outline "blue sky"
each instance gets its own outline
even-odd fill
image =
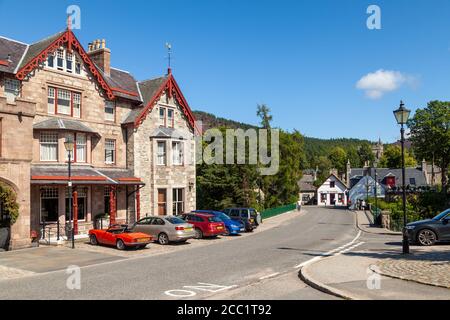
[[[257,123],[256,108],[257,103],[265,103],[272,109],[275,126],[288,130],[296,129],[305,135],[324,138],[335,137],[353,137],[374,140],[393,141],[398,138],[399,131],[392,113],[402,98],[411,110],[424,107],[432,99],[450,100],[450,1],[443,0],[425,1],[304,0],[300,1],[175,0],[167,1],[0,1],[0,35],[26,42],[33,42],[65,28],[65,14],[68,4],[78,4],[81,9],[81,29],[74,32],[84,45],[97,38],[105,38],[112,53],[112,66],[130,71],[139,80],[155,77],[165,73],[167,66],[165,43],[170,42],[173,47],[173,72],[191,107],[243,122]],[[381,9],[381,30],[370,30],[366,27],[367,7],[376,3]],[[363,77],[360,90],[356,84]]]

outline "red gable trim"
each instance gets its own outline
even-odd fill
[[[8,66],[9,65],[8,61],[2,60],[0,60],[0,65],[3,66]]]
[[[129,181],[127,182],[133,182],[137,181],[139,182],[142,180],[139,178],[133,177],[130,177],[126,178],[119,178],[116,180],[125,182]]]
[[[107,179],[103,177],[89,176],[73,176],[72,175],[71,180],[78,181],[104,181]],[[63,181],[68,180],[68,176],[33,176],[32,175],[31,180],[54,180]]]
[[[163,82],[158,90],[154,96],[144,108],[144,109],[135,121],[134,125],[136,129],[141,125],[153,108],[165,90],[171,97],[175,92],[177,100],[181,107],[183,112],[187,118],[188,122],[197,133],[200,133],[200,129],[196,127],[195,122],[196,120],[188,104],[181,91],[172,74],[170,72],[165,82]]]
[[[16,79],[22,80],[33,71],[37,68],[43,63],[47,60],[48,55],[54,52],[65,44],[67,43],[68,49],[71,50],[72,48],[76,50],[84,62],[87,66],[87,69],[91,72],[92,76],[96,79],[99,85],[106,93],[108,99],[113,100],[115,96],[103,77],[88,55],[85,51],[80,43],[71,30],[67,30],[58,38],[50,44],[47,48],[42,51],[23,67],[17,72]]]

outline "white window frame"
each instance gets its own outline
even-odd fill
[[[48,93],[48,100],[47,106],[48,104],[48,111],[47,109],[48,114],[55,114],[56,111],[55,106],[56,106],[55,101],[55,95],[56,89],[53,87],[48,87],[47,91]],[[49,101],[53,100],[52,101],[52,102]]]
[[[115,102],[113,101],[105,101],[104,114],[104,120],[108,121],[115,122],[115,111],[116,113],[115,106]],[[111,111],[112,109],[112,113],[107,111]]]
[[[71,92],[72,98],[72,116],[76,118],[80,118],[81,116],[81,93],[75,92]]]
[[[20,89],[21,85],[19,80],[10,78],[4,78],[4,89],[5,95],[7,98],[8,102],[14,102],[16,98],[20,96]]]
[[[165,141],[157,141],[157,165],[160,166],[166,166],[167,162],[167,145]],[[164,146],[161,152],[160,146]]]
[[[159,110],[158,118],[159,120],[159,125],[165,127],[166,125],[166,119],[167,111],[165,107],[161,107],[160,105]],[[162,113],[164,114],[161,114]]]
[[[184,163],[184,152],[183,147],[184,149],[184,143],[181,141],[173,141],[172,144],[172,164],[178,166],[182,166]]]
[[[167,112],[166,113],[167,119],[166,124],[167,122],[167,127],[171,128],[175,128],[174,127],[175,118],[174,120],[175,114],[175,110],[171,108],[167,108]],[[169,117],[169,113],[173,114],[172,115],[172,117]]]
[[[185,189],[183,188],[173,188],[172,191],[172,200],[173,204],[172,205],[173,209],[173,213],[174,215],[178,215],[184,213],[185,209]],[[181,212],[178,212],[178,204],[180,204],[182,205]],[[181,192],[181,198],[180,200],[178,196],[180,195],[180,190]]]
[[[65,72],[71,74],[84,75],[83,68],[82,59],[77,56],[76,52],[70,52],[65,48],[58,48],[55,52],[48,55],[45,65],[48,68],[53,69]],[[53,66],[49,64],[50,57],[54,58],[53,59]],[[58,62],[61,62],[61,66],[58,65]]]
[[[105,152],[105,163],[108,164],[115,164],[116,162],[116,140],[114,139],[105,139],[105,144],[104,148]],[[108,151],[112,153],[111,154],[112,160],[108,160],[108,155],[107,153]]]
[[[76,156],[75,158],[77,163],[86,163],[87,161],[87,134],[77,133],[76,136],[76,142],[75,144],[76,148],[75,153],[76,151]],[[81,158],[80,155],[84,155]]]
[[[47,162],[57,162],[58,160],[58,134],[53,132],[41,132],[39,140],[40,148],[40,161]],[[55,156],[57,157],[53,158],[43,158],[44,152],[44,147],[48,148],[52,147],[56,148]],[[47,152],[48,155],[51,152]]]
[[[70,90],[64,89],[57,89],[57,105],[56,103],[57,108],[57,112],[58,114],[67,115],[71,116],[72,114],[72,93]],[[68,101],[70,105],[66,106],[62,105],[59,104],[59,100]],[[63,109],[64,111],[68,110],[68,113],[64,112],[63,113]]]

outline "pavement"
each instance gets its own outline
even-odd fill
[[[439,245],[432,247],[423,247],[411,246],[412,255],[402,255],[401,250],[401,234],[393,233],[388,230],[371,226],[370,221],[364,212],[360,211],[354,213],[357,221],[357,227],[363,232],[356,242],[354,249],[349,251],[345,248],[328,256],[306,265],[300,270],[300,277],[307,283],[317,289],[344,299],[367,300],[398,300],[421,300],[425,299],[436,300],[450,300],[449,284],[450,278],[450,245]]]
[[[298,271],[302,264],[321,256],[352,241],[358,233],[355,227],[354,215],[345,210],[313,207],[303,208],[302,213],[292,212],[265,221],[256,232],[238,237],[226,237],[216,240],[198,240],[182,247],[176,246],[169,246],[162,249],[156,244],[150,244],[148,250],[137,251],[133,250],[117,253],[116,249],[103,247],[92,247],[91,251],[83,248],[74,249],[81,255],[88,253],[99,255],[102,260],[79,267],[78,271],[72,274],[66,272],[70,260],[59,263],[60,270],[50,271],[39,270],[31,265],[43,265],[43,260],[57,261],[50,250],[44,257],[28,260],[28,264],[8,262],[11,268],[19,267],[20,270],[36,272],[28,276],[0,280],[0,299],[170,299],[175,300],[192,299],[250,299],[254,300],[267,299],[323,299],[328,300],[334,297],[311,288],[298,279]],[[79,280],[79,287],[68,285],[70,281],[74,280],[73,276]],[[3,255],[0,255],[0,265],[3,265]],[[167,252],[155,253],[159,250],[168,250]]]

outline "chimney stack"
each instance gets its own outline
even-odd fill
[[[106,48],[106,39],[99,40],[101,39],[97,39],[88,45],[88,50],[89,48],[88,54],[95,64],[108,76],[110,75],[110,63],[111,53],[110,49]]]

